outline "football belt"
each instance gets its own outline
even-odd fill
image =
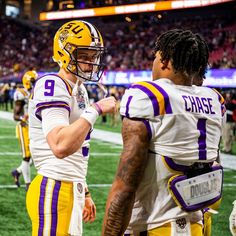
[[[192,177],[187,174],[183,175],[176,175],[170,178],[168,182],[168,189],[172,197],[178,206],[180,206],[183,210],[188,212],[195,211],[205,208],[214,203],[221,198],[222,193],[223,175],[223,169],[221,165],[215,166],[210,168],[209,172]]]

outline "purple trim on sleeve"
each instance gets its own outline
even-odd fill
[[[70,112],[71,110],[69,106],[66,102],[58,101],[49,101],[51,102],[46,102],[38,103],[36,106],[35,116],[41,121],[42,119],[40,114],[41,110],[54,107],[55,109],[55,107],[66,108],[64,109],[68,110],[70,116]]]
[[[39,213],[39,221],[38,236],[43,236],[44,224],[44,209],[45,193],[46,187],[48,178],[47,177],[43,177],[40,187],[40,194],[38,207]]]
[[[131,101],[133,97],[134,96],[130,96],[129,95],[128,100],[126,104],[126,108],[125,115],[127,117],[129,117],[129,106]]]
[[[144,119],[142,119],[142,121],[145,125],[147,129],[148,133],[149,140],[151,140],[152,136],[152,133],[149,121]]]
[[[160,87],[160,86],[153,82],[148,82],[150,81],[146,82],[152,85],[163,95],[165,104],[165,110],[166,114],[171,114],[172,112],[172,110],[169,97],[167,93],[165,92],[163,88]]]
[[[155,95],[156,94],[153,94],[150,90],[143,86],[138,84],[134,84],[133,86],[132,84],[132,88],[137,88],[144,92],[150,99],[152,103],[154,112],[154,116],[156,116],[160,114],[159,109],[159,104]]]
[[[69,107],[69,106],[66,102],[60,101],[51,101],[47,102],[44,102],[36,104],[36,108],[39,108],[43,106],[48,106],[56,104],[57,105],[64,105]]]
[[[59,181],[55,181],[55,183],[53,193],[52,199],[51,212],[51,229],[50,236],[56,236],[57,227],[58,217],[58,201],[59,195],[61,184],[61,182]]]
[[[82,153],[84,157],[87,157],[89,154],[89,148],[87,147],[82,147]]]
[[[207,159],[206,142],[206,119],[199,119],[197,125],[197,129],[199,130],[200,134],[199,138],[198,139],[199,155],[199,160],[205,160]]]
[[[89,131],[89,132],[85,138],[85,140],[90,140],[91,136],[90,138],[91,134],[92,131]]]
[[[221,105],[221,113],[222,117],[223,117],[226,111],[225,102],[224,98],[223,97],[216,89],[211,89],[217,94],[218,98],[218,99]]]

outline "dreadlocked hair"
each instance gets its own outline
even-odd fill
[[[188,77],[198,76],[204,78],[207,70],[209,53],[208,47],[205,41],[199,34],[195,34],[188,30],[175,29],[166,32],[159,36],[156,41],[155,46],[155,53],[159,50],[161,57],[161,61],[170,60],[175,71],[175,73],[179,72]]]

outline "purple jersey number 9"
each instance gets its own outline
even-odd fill
[[[45,89],[46,91],[44,93],[45,96],[53,96],[54,95],[54,91],[55,81],[53,80],[46,80],[45,83]]]

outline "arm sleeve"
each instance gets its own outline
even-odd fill
[[[41,114],[42,116],[42,127],[45,138],[49,132],[54,128],[61,125],[68,126],[69,124],[69,113],[67,110],[59,108],[48,108],[50,109],[46,109],[42,110]]]

